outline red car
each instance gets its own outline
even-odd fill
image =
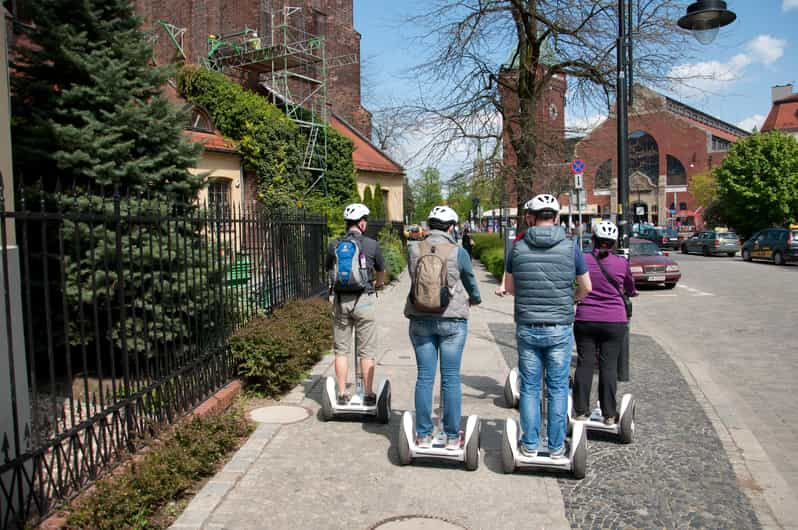
[[[632,238],[630,242],[630,266],[636,285],[663,285],[667,288],[674,288],[681,277],[679,265],[658,247],[656,243],[646,239]]]

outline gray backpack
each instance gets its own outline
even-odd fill
[[[419,312],[434,313],[443,313],[450,302],[450,291],[448,283],[448,274],[447,261],[451,252],[458,247],[450,242],[440,243],[432,243],[423,240],[419,245],[420,255],[416,261],[410,295],[412,304]]]

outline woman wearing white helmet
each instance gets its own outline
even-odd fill
[[[594,363],[599,359],[599,399],[605,424],[614,425],[617,420],[616,396],[618,372],[618,361],[624,339],[628,332],[628,319],[624,297],[636,296],[634,281],[628,260],[613,253],[619,234],[618,226],[605,219],[595,227],[593,236],[594,250],[585,256],[592,284],[592,292],[578,304],[575,317],[574,332],[578,355],[578,362],[574,377],[573,396],[574,413],[577,420],[585,420],[591,414],[589,401],[593,376]]]
[[[470,306],[481,303],[481,298],[469,255],[454,239],[453,230],[458,221],[458,214],[448,206],[435,206],[427,217],[430,233],[426,239],[408,246],[408,267],[412,284],[405,308],[405,316],[410,319],[409,334],[415,352],[418,372],[415,389],[416,443],[421,448],[431,448],[433,436],[432,408],[433,400],[433,388],[439,357],[444,411],[443,422],[446,438],[446,449],[461,450],[460,426],[461,416],[461,401],[460,366],[467,335],[467,324]]]

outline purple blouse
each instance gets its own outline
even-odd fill
[[[580,321],[609,322],[628,322],[623,300],[617,290],[605,277],[597,263],[597,251],[584,255],[592,283],[592,291],[577,307],[575,320]],[[637,292],[635,288],[634,281],[628,260],[620,256],[611,254],[600,261],[609,274],[628,296],[636,296]]]

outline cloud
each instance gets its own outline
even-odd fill
[[[782,11],[788,11],[794,9],[798,9],[798,0],[783,0],[782,7]]]
[[[771,65],[783,56],[788,41],[763,34],[756,37],[747,42],[745,46],[745,53],[740,53],[725,62],[715,60],[678,65],[672,68],[669,75],[673,82],[672,91],[678,96],[684,99],[699,99],[709,94],[718,94],[726,91],[737,81],[743,77],[747,68],[752,65]],[[798,0],[791,0],[798,3]]]
[[[756,114],[751,116],[744,119],[737,123],[737,126],[745,130],[749,131],[753,131],[755,126],[759,131],[763,123],[766,118],[766,116],[760,114]]]
[[[573,137],[583,136],[588,134],[605,120],[607,119],[607,115],[599,113],[590,115],[574,116],[567,113],[565,126],[566,128],[566,136]]]

